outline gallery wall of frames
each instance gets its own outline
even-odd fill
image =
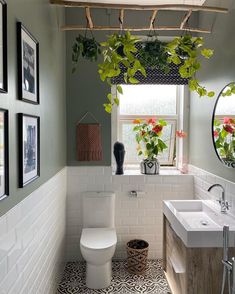
[[[35,104],[35,107],[40,104],[39,89],[39,43],[35,37],[27,29],[21,22],[16,22],[17,42],[17,47],[18,85],[18,99],[26,103]],[[22,188],[29,184],[40,176],[40,117],[32,115],[28,113],[18,113],[17,116],[18,132],[17,137],[18,135],[18,186]],[[6,198],[9,194],[9,114],[7,109],[0,109],[0,200]],[[7,52],[7,4],[4,0],[0,0],[0,29],[2,30],[0,33],[0,93],[8,93],[8,75]]]

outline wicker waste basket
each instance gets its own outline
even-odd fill
[[[144,273],[146,271],[147,267],[147,262],[149,243],[143,240],[133,239],[135,240],[130,240],[127,244],[127,269],[129,273],[140,275]]]

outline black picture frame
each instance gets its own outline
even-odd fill
[[[22,188],[31,183],[40,177],[40,117],[32,115],[22,113],[18,113],[18,125],[19,147],[19,187]],[[29,126],[31,127],[30,134],[27,131],[27,140],[31,140],[30,145],[31,150],[28,150],[26,155],[26,148],[30,147],[26,145],[27,141],[25,141],[24,125],[27,119],[35,122]],[[32,129],[32,125],[35,126],[36,133]],[[29,160],[29,152],[31,152],[30,155],[31,158]],[[36,137],[32,137],[33,131],[35,136]],[[34,156],[36,157],[34,160]],[[27,168],[27,173],[26,171]]]
[[[8,91],[8,63],[7,44],[7,4],[4,0],[0,0],[0,4],[2,8],[1,19],[0,21],[2,26],[2,40],[0,40],[0,44],[2,41],[2,52],[0,52],[0,58],[2,58],[2,62],[0,62],[0,64],[2,63],[1,69],[0,69],[2,72],[2,81],[0,77],[0,93],[7,93]]]
[[[227,87],[231,84],[235,84],[235,82],[230,82],[232,83],[229,83],[225,86],[223,88],[220,92],[217,98],[216,99],[215,104],[213,109],[211,125],[211,130],[213,146],[216,154],[218,158],[223,165],[228,168],[232,168],[235,169],[235,161],[234,161],[231,163],[227,163],[220,155],[216,147],[216,144],[214,136],[214,121],[215,119],[217,106],[222,96],[222,94]],[[225,98],[224,96],[223,98]]]
[[[4,174],[4,179],[2,182],[2,176],[1,174],[0,181],[0,201],[4,199],[9,196],[9,117],[8,110],[1,108],[0,109],[0,113],[4,114],[3,115],[2,124],[3,122],[3,133],[2,138],[3,142],[1,142],[2,145],[4,149],[3,152],[3,158],[4,156],[3,163],[2,171]],[[2,184],[4,184],[4,186],[2,189]]]
[[[17,49],[18,71],[18,90],[19,100],[30,103],[35,104],[40,104],[40,95],[39,90],[40,92],[39,71],[39,43],[35,37],[31,34],[21,22],[17,22]],[[27,68],[25,67],[27,63]]]

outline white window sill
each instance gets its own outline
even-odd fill
[[[184,175],[175,167],[162,167],[161,166],[159,175],[155,175],[155,176],[168,175]],[[140,169],[134,168],[128,168],[124,170],[124,174],[122,175],[116,175],[114,170],[113,175],[116,176],[137,176],[135,175],[142,176],[149,176],[151,177],[153,175],[148,175],[142,174],[140,173]]]

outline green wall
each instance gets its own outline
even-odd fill
[[[47,0],[8,0],[8,84],[9,89],[8,94],[0,94],[0,107],[5,108],[9,110],[9,115],[10,177],[10,196],[0,202],[0,214],[1,216],[63,168],[66,164],[66,132],[65,74],[65,41],[64,34],[58,31],[57,18],[62,20],[64,16],[63,10],[57,10],[49,5]],[[17,100],[17,69],[16,24],[17,21],[21,21],[35,37],[40,41],[40,105],[37,106]],[[21,112],[41,116],[41,177],[34,182],[22,189],[18,189],[18,157],[17,150],[18,146],[17,135],[17,113]]]
[[[67,163],[69,166],[84,165],[111,165],[111,116],[104,111],[102,103],[106,102],[106,96],[109,90],[107,86],[101,81],[97,72],[97,63],[91,63],[88,61],[80,60],[78,70],[76,74],[72,74],[72,63],[71,59],[72,53],[72,46],[76,37],[80,33],[75,31],[66,32],[67,64],[67,131]],[[103,161],[95,162],[78,162],[76,159],[76,123],[84,114],[87,110],[91,111],[102,125],[102,134],[103,152],[104,156]],[[105,25],[118,26],[118,11],[111,12],[110,10],[102,9],[92,10],[93,21],[95,25]],[[151,12],[135,11],[125,12],[125,26],[141,27],[148,25],[150,20]],[[177,25],[184,16],[185,12],[164,12],[162,11],[158,13],[156,25]],[[66,11],[66,24],[78,24],[83,25],[86,23],[84,10],[67,8]],[[105,32],[94,32],[93,34],[98,41],[104,41],[109,34],[114,33],[107,31]],[[196,26],[199,17],[195,14],[191,21],[193,27]],[[167,32],[165,35],[171,36],[173,32]],[[161,31],[156,33],[162,34]],[[90,32],[87,32],[89,37]],[[142,34],[149,34],[147,32]]]
[[[209,61],[203,62],[203,68],[200,72],[199,78],[206,87],[216,91],[216,97],[225,85],[235,80],[235,36],[234,32],[235,22],[235,5],[230,1],[226,2],[230,9],[229,14],[217,14],[215,18],[214,14],[210,19],[206,13],[200,19],[200,23],[201,27],[206,27],[211,26],[211,23],[214,22],[213,33],[209,35],[205,36],[206,46],[215,50],[213,58]],[[212,141],[211,126],[211,120],[216,98],[209,99],[207,98],[200,98],[196,95],[191,95],[190,124],[190,163],[231,181],[235,183],[235,169],[231,169],[227,168],[220,162],[215,153]]]
[[[72,46],[76,37],[80,32],[66,32],[66,44],[67,54],[66,58],[67,86],[67,143],[68,141],[67,150],[67,163],[69,166],[82,165],[111,165],[111,117],[104,112],[102,104],[105,102],[105,96],[109,90],[105,83],[101,83],[97,70],[97,63],[93,63],[81,59],[78,70],[75,74],[72,74],[72,63],[71,59],[72,53]],[[79,120],[87,111],[91,111],[102,126],[103,161],[95,162],[80,162],[76,161],[76,125]],[[66,23],[84,23],[84,12],[76,9],[66,9]],[[96,14],[94,20],[100,23],[108,21],[108,15],[104,14],[100,15]],[[98,41],[103,41],[107,33],[103,32],[94,32],[94,35]],[[85,122],[94,122],[89,116]],[[90,32],[87,32],[88,36],[90,36]]]

